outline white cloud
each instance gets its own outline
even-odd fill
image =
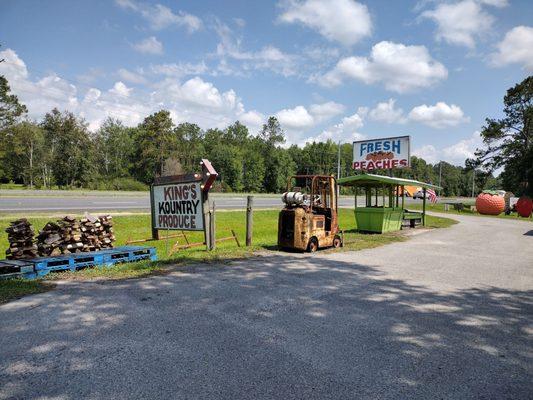
[[[361,116],[358,112],[350,116],[345,117],[338,123],[324,130],[318,135],[314,137],[310,137],[305,140],[307,143],[331,140],[335,142],[341,141],[342,142],[346,142],[364,139],[366,136],[357,131],[364,126],[363,116]]]
[[[506,33],[504,39],[497,44],[498,51],[491,55],[491,63],[495,66],[501,66],[511,64],[521,64],[526,71],[533,71],[533,27],[525,26],[517,26]]]
[[[410,112],[408,116],[411,121],[419,122],[434,128],[444,128],[456,126],[461,123],[469,121],[469,118],[465,117],[464,113],[460,107],[454,104],[449,105],[444,102],[437,102],[435,105],[431,106],[424,104],[413,108]]]
[[[282,127],[291,130],[299,130],[309,128],[313,126],[315,121],[313,117],[309,113],[306,108],[300,105],[295,107],[291,109],[283,109],[276,113],[276,116],[280,123]]]
[[[27,106],[29,116],[33,118],[42,115],[55,107],[60,108],[75,108],[78,104],[76,87],[53,73],[34,81],[30,80],[28,71],[25,62],[10,48],[0,52],[0,59],[6,60],[0,64],[0,74],[5,76],[8,79],[12,92],[18,96],[20,101]]]
[[[321,122],[327,120],[344,112],[345,106],[341,104],[331,101],[319,104],[312,104],[309,108],[309,110],[316,122]]]
[[[282,127],[294,133],[308,129],[332,118],[342,113],[345,109],[344,105],[331,101],[322,103],[309,105],[309,109],[301,105],[295,107],[290,109],[283,109],[277,112],[276,115]]]
[[[499,8],[506,7],[508,4],[508,0],[478,0],[478,2],[486,5],[493,6]]]
[[[28,108],[30,117],[38,119],[55,107],[61,110],[69,110],[86,119],[91,130],[97,129],[107,117],[113,117],[121,120],[128,126],[136,125],[150,114],[161,109],[169,109],[176,123],[187,122],[197,123],[203,128],[217,127],[222,128],[237,120],[249,123],[254,122],[259,126],[263,115],[254,110],[246,110],[241,100],[233,90],[221,92],[211,83],[196,77],[183,82],[173,78],[167,78],[153,83],[151,93],[142,92],[119,81],[106,91],[91,87],[81,97],[76,86],[57,76],[52,74],[39,79],[32,79],[23,60],[11,48],[0,52],[0,59],[5,58],[5,62],[0,63],[0,74],[5,75],[9,82],[13,91]]]
[[[470,137],[461,140],[449,146],[439,149],[433,145],[429,144],[416,148],[412,151],[412,155],[422,158],[427,162],[432,164],[436,164],[440,161],[445,161],[454,165],[464,166],[465,160],[468,158],[475,158],[475,150],[483,144],[480,136],[480,132],[476,130]]]
[[[117,74],[121,80],[136,84],[143,84],[147,82],[146,78],[140,73],[135,72],[128,70],[124,68],[122,68],[117,71]]]
[[[416,156],[416,157],[424,159],[425,161],[429,163],[434,164],[440,161],[439,158],[439,153],[435,147],[436,146],[430,145],[424,145],[422,146],[417,148],[413,150],[412,155]]]
[[[131,45],[135,50],[141,53],[159,55],[163,54],[163,47],[162,43],[158,41],[156,37],[152,36]]]
[[[287,23],[300,23],[319,32],[323,36],[330,40],[339,42],[345,45],[353,45],[365,37],[370,35],[372,31],[372,21],[367,6],[352,0],[331,0],[327,1],[315,0],[288,0],[280,4],[284,10],[279,17],[279,21]]]
[[[129,96],[132,89],[127,87],[123,82],[120,81],[115,83],[112,89],[110,89],[110,93],[114,94],[115,95],[127,97]]]
[[[195,63],[172,63],[153,65],[150,68],[153,73],[167,76],[172,77],[181,77],[189,75],[196,75],[205,73],[208,69],[206,64],[202,60],[202,62],[194,64]]]
[[[257,51],[246,51],[241,48],[242,38],[238,37],[227,25],[217,22],[215,26],[215,29],[221,40],[217,46],[216,56],[220,58],[220,64],[217,72],[224,75],[238,75],[251,70],[269,70],[275,73],[285,76],[292,76],[298,73],[297,61],[299,57],[294,55],[285,53],[276,47],[269,45],[263,47]],[[239,68],[234,67],[229,64],[230,60],[239,64]]]
[[[443,156],[443,159],[452,163],[458,163],[462,165],[467,158],[474,158],[475,154],[475,150],[482,145],[482,140],[480,136],[480,132],[476,130],[471,137],[467,139],[461,140],[453,145],[444,148],[442,152]]]
[[[447,78],[447,70],[443,65],[432,58],[425,46],[408,46],[386,41],[382,41],[373,46],[370,57],[349,57],[341,59],[333,69],[325,74],[314,79],[323,86],[337,86],[347,79],[353,79],[361,81],[366,84],[382,83],[386,89],[400,93],[431,86],[440,81]]]
[[[239,120],[242,123],[247,126],[252,134],[256,134],[260,130],[266,119],[264,114],[254,110],[251,110],[240,115]]]
[[[121,7],[125,9],[129,9],[138,13],[149,22],[152,29],[157,30],[163,29],[171,26],[184,27],[190,33],[201,29],[202,25],[202,21],[197,17],[191,14],[181,11],[176,14],[169,8],[161,4],[151,5],[130,0],[116,0],[116,3]]]
[[[407,121],[403,114],[403,110],[400,108],[395,108],[396,99],[390,99],[386,102],[381,102],[376,105],[373,109],[369,111],[368,115],[371,120],[388,123],[388,124],[397,123],[403,123],[407,122]]]
[[[437,24],[436,39],[440,41],[442,40],[451,44],[462,45],[471,48],[475,47],[475,39],[487,33],[493,25],[494,17],[484,11],[479,2],[472,0],[465,0],[455,3],[440,3],[435,9],[424,11],[421,15],[422,18],[427,18],[432,20]],[[494,5],[503,3],[500,1],[492,1]]]

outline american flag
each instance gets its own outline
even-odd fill
[[[438,199],[437,195],[435,191],[431,189],[427,189],[427,193],[429,197],[430,202],[433,203],[437,203]]]

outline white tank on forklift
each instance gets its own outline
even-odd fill
[[[306,195],[301,192],[284,192],[282,196],[282,200],[285,204],[290,205],[301,205],[305,203],[303,202],[306,202],[308,195]]]

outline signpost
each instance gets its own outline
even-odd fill
[[[159,240],[159,230],[196,231],[203,231],[206,245],[210,249],[214,248],[215,239],[211,233],[211,216],[209,208],[208,193],[218,174],[207,159],[203,159],[200,164],[202,168],[202,174],[188,174],[160,177],[156,177],[150,189],[152,233],[152,240]]]
[[[410,136],[395,137],[367,140],[353,142],[353,169],[365,171],[379,169],[407,168],[410,167]]]

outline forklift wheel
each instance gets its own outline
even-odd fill
[[[307,252],[316,252],[318,248],[318,242],[316,238],[311,238],[309,242],[307,250],[309,251]]]
[[[340,248],[342,245],[342,241],[340,237],[339,236],[335,236],[333,242],[333,247],[336,248]]]

